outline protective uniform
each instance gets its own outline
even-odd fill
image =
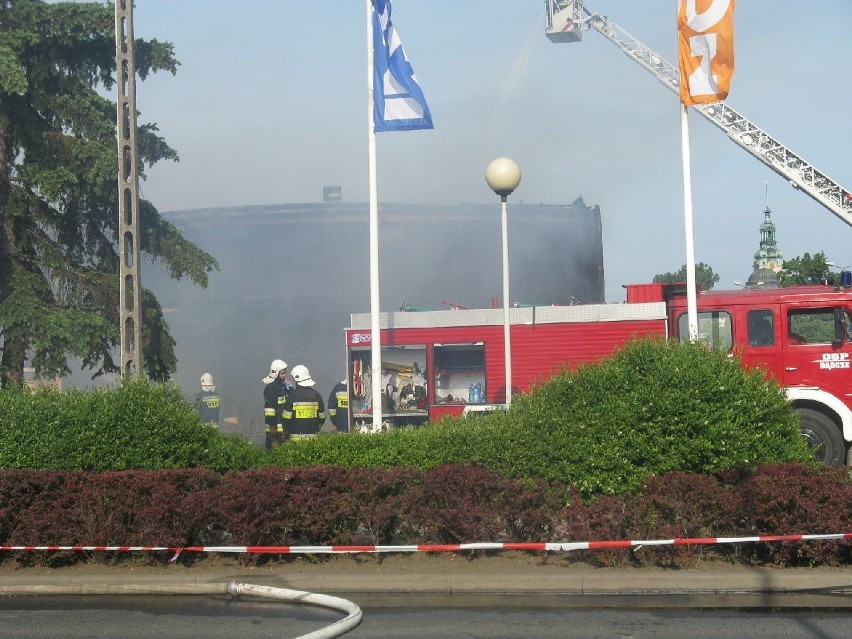
[[[195,399],[195,407],[203,421],[217,427],[219,426],[220,397],[216,391],[212,375],[209,373],[203,373],[200,379],[201,391],[196,394]]]
[[[313,387],[315,383],[306,367],[298,364],[293,370],[293,378],[296,384],[292,392],[288,394],[283,411],[283,418],[286,431],[289,437],[293,439],[301,439],[316,436],[328,416],[321,395]]]
[[[345,379],[336,384],[333,388],[328,399],[328,413],[331,421],[339,432],[349,432],[349,415],[348,402],[349,396],[347,380]]]
[[[281,444],[286,436],[283,423],[282,412],[288,395],[293,388],[288,382],[288,377],[286,373],[287,365],[285,361],[277,359],[272,361],[269,374],[263,380],[265,385],[263,390],[264,404],[265,442],[266,448],[271,449]]]

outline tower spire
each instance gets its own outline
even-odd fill
[[[771,211],[768,198],[768,183],[765,183],[765,200],[764,219],[759,228],[760,232],[760,240],[759,249],[754,253],[753,271],[746,284],[746,288],[776,288],[779,284],[777,273],[781,270],[783,263],[783,252],[777,247],[776,236],[776,227],[771,218]]]

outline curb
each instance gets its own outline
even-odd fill
[[[763,597],[764,606],[778,605],[766,599],[820,598],[831,607],[852,607],[852,569],[743,569],[723,571],[698,571],[692,570],[635,572],[615,569],[568,570],[558,573],[540,571],[533,567],[522,573],[469,571],[452,574],[431,573],[421,574],[372,573],[368,571],[288,574],[286,570],[263,572],[226,571],[196,575],[135,574],[131,572],[55,575],[17,573],[0,575],[0,596],[33,595],[107,594],[117,595],[158,594],[196,595],[226,594],[228,582],[239,581],[273,587],[364,598],[377,603],[405,601],[411,606],[411,595],[433,599],[501,599],[522,597],[531,601],[549,599],[555,602],[567,598],[587,600],[592,598],[633,596],[670,597],[744,596]]]

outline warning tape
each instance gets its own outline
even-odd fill
[[[493,550],[554,551],[552,552],[622,548],[639,548],[647,546],[733,544],[739,543],[832,540],[852,540],[852,532],[846,533],[822,534],[765,535],[742,537],[675,538],[669,539],[566,542],[484,542],[449,544],[381,545],[275,546],[146,546],[42,545],[0,546],[0,551],[19,551],[23,552],[42,551],[111,552],[174,552],[174,556],[170,561],[174,561],[184,552],[259,554],[334,554],[379,553],[450,552],[480,550]]]

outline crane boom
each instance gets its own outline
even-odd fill
[[[848,224],[852,226],[852,194],[847,190],[736,111],[725,102],[693,106],[695,110],[726,133],[730,140],[790,182],[793,187],[804,192]],[[592,28],[619,47],[627,56],[653,74],[665,86],[679,96],[680,72],[677,68],[605,16],[591,13],[583,6],[582,0],[545,0],[546,14],[545,33],[551,41],[559,43],[581,41],[583,32]]]

